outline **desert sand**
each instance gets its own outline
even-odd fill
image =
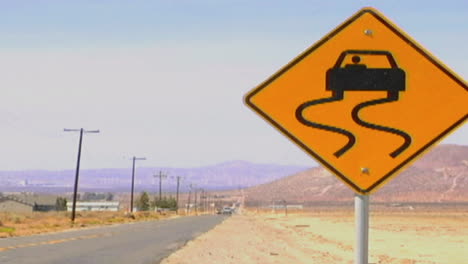
[[[352,210],[329,210],[285,215],[281,212],[274,213],[270,212],[266,213],[246,212],[241,215],[234,215],[210,231],[189,242],[181,249],[162,261],[163,264],[218,264],[222,263],[230,264],[276,263],[280,264],[293,263],[354,263],[354,216]],[[439,211],[429,210],[413,211],[408,209],[373,212],[370,219],[369,263],[390,264],[388,263],[409,264],[421,263],[428,264],[468,264],[468,210],[445,210]]]

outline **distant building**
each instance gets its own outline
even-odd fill
[[[77,201],[76,204],[76,211],[118,211],[120,203],[116,201]],[[67,201],[67,211],[72,211],[73,202],[71,201]]]
[[[33,212],[33,205],[25,203],[24,202],[13,199],[11,199],[7,197],[4,197],[0,198],[0,212],[9,212],[22,213]]]
[[[4,196],[0,197],[0,212],[16,212],[20,213],[38,211],[52,211],[56,210],[56,197],[48,195],[28,194],[20,194],[18,195],[12,195]]]
[[[303,205],[299,204],[288,204],[287,207],[289,209],[301,209],[301,210],[303,209]]]
[[[19,186],[24,186],[22,187],[28,186],[28,180],[26,179],[24,180],[23,180],[19,182]]]
[[[286,204],[287,209],[303,209],[303,205],[297,204],[288,204],[287,206]],[[285,205],[283,204],[276,204],[272,205],[269,205],[268,208],[275,209],[283,209],[285,208]]]

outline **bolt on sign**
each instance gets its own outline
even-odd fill
[[[365,8],[358,12],[245,96],[246,104],[331,171],[359,194],[368,194],[380,187],[399,171],[468,119],[468,87],[466,83],[410,37],[375,9]]]

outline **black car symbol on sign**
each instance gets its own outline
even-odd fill
[[[333,154],[338,158],[354,146],[356,139],[354,134],[344,129],[328,125],[317,123],[306,119],[303,115],[304,110],[311,106],[320,104],[344,100],[344,91],[387,91],[387,97],[361,103],[354,107],[351,114],[354,121],[361,126],[368,128],[398,135],[404,139],[404,143],[389,155],[394,159],[411,145],[411,136],[403,131],[393,128],[370,123],[363,120],[359,117],[359,111],[366,107],[374,105],[392,102],[399,100],[399,91],[406,91],[406,78],[404,70],[398,68],[396,61],[389,51],[366,50],[346,50],[341,53],[333,68],[329,69],[326,73],[326,90],[332,91],[332,96],[330,97],[308,101],[300,105],[296,110],[296,117],[298,121],[307,126],[332,132],[344,135],[348,138],[348,143]],[[363,64],[359,64],[362,58],[357,55],[384,55],[390,64],[391,68],[370,68]],[[353,64],[348,64],[341,68],[346,55],[353,55],[352,60]]]

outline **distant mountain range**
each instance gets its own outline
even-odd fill
[[[379,202],[422,202],[427,203],[468,202],[468,146],[452,145],[442,145],[435,148],[372,195],[372,201]],[[336,177],[323,168],[314,168],[265,184],[246,189],[247,197],[246,201],[251,204],[270,203],[275,200],[285,200],[291,202],[306,203],[317,203],[331,201],[341,202],[352,201],[354,192]]]
[[[354,195],[353,191],[325,169],[319,167],[313,168],[302,166],[287,166],[271,164],[257,164],[244,161],[231,161],[211,166],[193,168],[141,167],[136,170],[135,184],[137,192],[143,190],[154,192],[158,190],[159,181],[154,177],[160,170],[170,176],[163,180],[163,192],[174,191],[176,184],[175,176],[182,176],[181,190],[186,192],[188,184],[196,184],[197,187],[209,190],[224,190],[246,188],[247,203],[266,203],[276,200],[284,200],[301,203],[317,203],[330,201],[343,202],[351,202]],[[372,195],[372,200],[378,202],[428,202],[432,203],[461,202],[468,203],[468,146],[452,145],[442,145],[435,148]],[[0,171],[0,192],[13,192],[24,191],[58,193],[71,192],[73,188],[75,170],[53,171],[38,170],[34,171]],[[126,192],[130,191],[131,177],[131,168],[126,169],[105,169],[81,170],[79,187],[81,192],[113,192],[117,191]]]
[[[215,165],[195,168],[141,167],[136,169],[135,186],[137,190],[156,191],[159,186],[159,179],[153,177],[161,171],[168,176],[162,183],[164,191],[174,191],[176,187],[174,176],[181,176],[181,190],[187,190],[188,184],[195,184],[200,188],[215,190],[235,189],[253,186],[268,182],[306,170],[306,166],[287,166],[271,164],[256,164],[244,161],[231,161]],[[37,170],[27,171],[0,171],[0,191],[6,192],[11,191],[61,192],[69,192],[73,190],[75,174],[74,170],[55,171]],[[131,168],[126,169],[106,169],[80,170],[80,176],[79,187],[80,191],[129,191],[131,184]]]

